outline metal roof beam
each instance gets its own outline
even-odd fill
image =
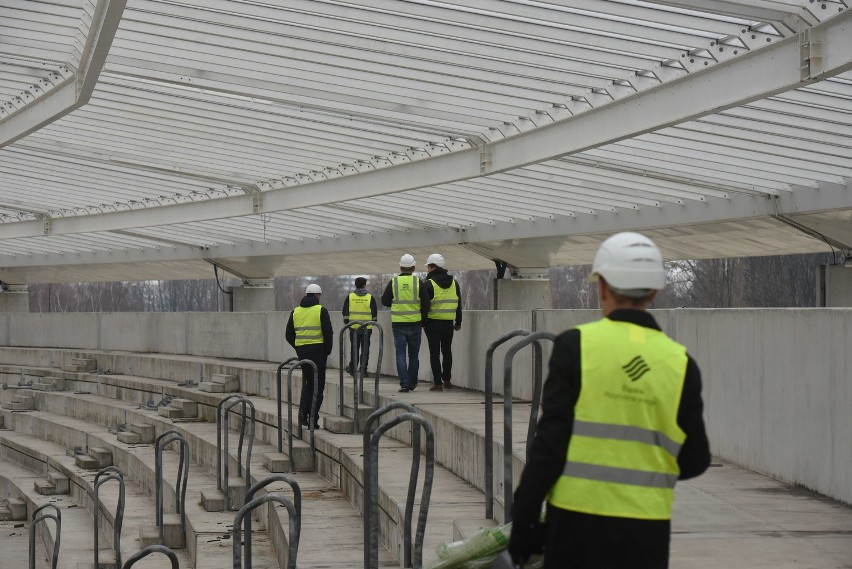
[[[819,19],[809,10],[804,6],[794,1],[774,0],[647,0],[652,3],[692,10],[721,14],[749,19],[759,22],[775,22],[782,23],[790,29],[797,32],[818,23]]]
[[[264,192],[261,207],[249,196],[238,196],[159,208],[55,220],[51,230],[54,235],[188,222],[296,209],[384,195],[502,172],[599,147],[764,98],[844,72],[852,68],[852,13],[846,11],[802,33],[660,85],[596,106],[566,119],[477,148],[445,153],[393,167],[381,168],[353,175]],[[43,235],[43,224],[20,222],[0,225],[0,238]],[[820,50],[818,57],[814,48],[808,57],[806,45]]]
[[[41,81],[30,89],[41,91],[23,106],[5,114],[0,114],[0,148],[5,146],[39,129],[87,103],[92,93],[105,61],[122,16],[127,0],[99,0],[94,8],[92,20],[81,56],[79,66],[71,82],[67,76],[63,83],[44,92],[49,82]]]

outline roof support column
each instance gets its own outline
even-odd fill
[[[495,310],[530,310],[553,308],[550,283],[547,267],[535,268],[524,268],[508,267],[512,278],[497,278],[493,280],[492,291],[492,305]]]

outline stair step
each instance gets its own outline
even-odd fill
[[[200,491],[200,499],[203,509],[208,512],[220,512],[224,511],[224,496],[222,492],[215,488],[211,488]]]
[[[96,369],[97,365],[97,360],[93,358],[71,358],[71,366],[76,366],[82,368],[82,371],[92,371]]]
[[[111,466],[113,463],[112,451],[102,447],[91,447],[88,451],[88,455],[96,460],[99,468],[103,468],[107,466]]]
[[[326,416],[323,420],[324,427],[327,431],[338,434],[350,434],[354,432],[354,423],[353,419],[347,417],[331,416]]]
[[[100,468],[98,460],[88,455],[75,455],[75,463],[77,467],[88,470],[92,470]]]
[[[200,382],[198,386],[200,391],[210,393],[226,393],[226,385],[218,383],[208,382]],[[235,392],[238,390],[236,389],[227,392]]]
[[[56,491],[56,487],[52,483],[47,480],[41,479],[34,481],[34,491],[40,495],[50,496],[60,494],[60,493]]]
[[[280,473],[289,472],[290,466],[290,461],[288,456],[283,453],[268,453],[263,455],[262,459],[263,466],[269,471],[275,473]]]
[[[139,435],[141,442],[146,443],[153,443],[155,438],[155,429],[153,425],[138,423],[130,423],[128,426],[130,432]]]
[[[117,432],[117,439],[121,442],[128,444],[139,444],[141,441],[141,435],[134,433],[125,431]]]
[[[183,549],[186,545],[185,534],[182,529],[180,521],[180,516],[177,514],[165,514],[163,517],[163,529],[164,545],[172,549]],[[141,548],[160,543],[159,538],[159,528],[155,526],[140,528],[140,546]]]
[[[64,475],[54,471],[50,471],[47,476],[47,479],[54,487],[58,494],[68,494],[70,491],[70,480]]]
[[[27,520],[27,509],[26,502],[20,499],[15,499],[13,498],[8,500],[8,506],[12,513],[12,520],[18,521],[19,520]]]
[[[234,381],[238,381],[239,377],[237,375],[229,374],[212,374],[210,378],[210,382],[216,383],[223,384]]]
[[[165,406],[163,407],[159,407],[157,411],[158,415],[169,419],[184,418],[183,410],[175,407]]]
[[[0,521],[9,521],[13,520],[12,512],[5,504],[0,504]]]

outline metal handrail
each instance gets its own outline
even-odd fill
[[[360,327],[373,326],[379,330],[377,367],[374,382],[374,406],[378,408],[379,400],[379,379],[381,375],[383,356],[384,343],[383,339],[384,335],[383,327],[375,320],[368,321],[351,321],[340,330],[340,380],[338,388],[338,416],[344,417],[344,381],[343,377],[344,357],[344,331],[355,325]],[[366,373],[367,363],[366,360],[363,365],[359,365],[357,374],[353,375],[353,406],[354,410],[353,419],[355,435],[360,432],[358,407],[359,403],[364,403],[364,393],[363,378]]]
[[[404,559],[406,564],[410,563],[411,549],[410,533],[413,510],[413,502],[415,495],[417,478],[419,474],[420,429],[412,430],[412,444],[413,454],[412,469],[413,483],[410,479],[408,493],[404,515],[403,542],[404,546]],[[368,417],[365,422],[363,438],[364,465],[365,471],[370,463],[371,450],[370,437],[373,430],[373,425],[382,416],[395,409],[401,409],[413,413],[420,413],[415,407],[408,403],[401,401],[397,401],[388,404],[377,410]],[[367,555],[366,546],[369,542],[371,535],[370,519],[365,509],[364,521],[365,567],[368,567],[369,559]],[[371,504],[370,484],[364,484],[364,505]],[[365,480],[369,477],[365,476]]]
[[[155,440],[155,476],[156,498],[155,506],[156,514],[156,524],[159,529],[160,544],[165,545],[164,533],[163,480],[163,459],[162,455],[164,447],[174,442],[178,442],[180,446],[178,473],[175,487],[176,509],[181,517],[181,526],[182,532],[186,533],[186,520],[185,503],[189,471],[189,446],[184,436],[176,430],[172,429],[160,434]]]
[[[417,531],[414,541],[414,554],[412,560],[410,521],[419,470],[420,448],[419,429],[414,429],[412,439],[413,456],[408,495],[406,503],[406,517],[409,521],[404,526],[404,567],[422,568],[422,550],[434,472],[434,433],[431,423],[417,412],[406,412],[377,427],[372,435],[368,434],[374,421],[389,411],[398,408],[406,408],[396,402],[385,406],[373,413],[365,423],[365,443],[369,436],[369,445],[365,445],[364,452],[365,485],[364,508],[365,538],[365,569],[378,569],[378,544],[379,522],[378,499],[378,444],[383,434],[388,430],[406,421],[413,421],[425,430],[427,439],[425,476],[419,512]]]
[[[298,520],[297,527],[297,532],[300,532],[302,507],[301,490],[297,481],[289,475],[285,474],[275,474],[264,478],[250,487],[246,493],[245,503],[249,503],[258,491],[272,483],[277,482],[285,482],[291,487],[294,496],[293,501],[296,516]],[[252,568],[252,552],[251,539],[247,539],[244,543],[246,566]],[[297,553],[299,536],[297,533],[296,541],[290,540],[290,546],[289,555],[295,557]],[[249,536],[251,531],[248,520],[244,521],[246,535]]]
[[[223,398],[218,402],[216,412],[217,440],[217,486],[219,490],[223,490],[222,479],[222,428],[221,424],[222,408],[227,402],[233,399],[241,399],[245,397],[241,394],[236,393],[227,396]],[[226,422],[226,429],[228,428]]]
[[[283,432],[282,393],[282,371],[285,366],[292,365],[300,359],[294,356],[289,358],[278,366],[276,374],[277,396],[278,439],[277,444],[279,453],[283,453]],[[292,389],[288,389],[288,417],[289,423],[287,431],[291,432],[293,427],[292,422]]]
[[[493,447],[493,355],[498,347],[509,340],[517,336],[527,336],[532,332],[522,329],[515,329],[502,336],[490,345],[486,353],[485,374],[485,519],[493,519],[494,488],[493,473],[494,468]]]
[[[153,553],[161,553],[167,556],[170,560],[172,569],[179,569],[179,561],[175,552],[166,546],[154,544],[147,547],[137,552],[130,557],[124,565],[123,569],[130,569],[136,562]]]
[[[61,536],[61,511],[57,506],[51,503],[46,503],[35,510],[32,515],[29,530],[29,569],[35,569],[35,558],[36,554],[35,547],[35,535],[37,524],[47,519],[53,519],[56,529],[56,534],[54,538],[54,545],[51,554],[51,561],[50,565],[51,569],[56,569],[57,567]],[[56,514],[46,513],[39,516],[38,513],[47,508],[53,509]]]
[[[290,531],[289,538],[290,546],[287,565],[287,569],[296,569],[296,561],[300,531],[300,520],[297,515],[293,503],[287,498],[278,494],[269,493],[245,504],[238,512],[235,517],[233,527],[233,569],[242,569],[241,546],[242,541],[241,524],[245,520],[247,529],[244,541],[249,542],[252,536],[252,521],[250,512],[262,504],[273,501],[283,505],[288,510]],[[247,569],[252,566],[246,565]]]
[[[229,445],[228,441],[229,433],[228,414],[233,406],[241,405],[240,435],[237,460],[238,476],[243,476],[242,448],[247,424],[247,406],[251,409],[250,419],[248,423],[249,429],[249,438],[245,464],[245,483],[247,490],[250,485],[251,475],[251,461],[253,444],[255,433],[256,413],[254,405],[247,397],[243,396],[233,400],[223,406],[224,446],[225,453],[223,466],[224,510],[230,511],[228,486],[229,472]]]
[[[95,476],[94,483],[94,501],[93,506],[94,528],[94,557],[95,567],[100,567],[99,562],[99,518],[100,508],[99,489],[101,485],[111,480],[115,480],[119,482],[119,499],[117,504],[113,527],[114,532],[113,543],[113,547],[115,555],[115,565],[116,569],[121,569],[121,551],[120,547],[121,531],[123,521],[125,502],[125,487],[124,476],[121,470],[115,466],[107,466],[98,471]]]
[[[310,365],[313,369],[313,390],[310,417],[307,418],[310,435],[310,446],[313,464],[316,465],[316,456],[315,435],[314,418],[318,413],[317,408],[318,388],[319,382],[317,366],[314,362],[308,359],[302,359],[293,363],[288,370],[288,399],[292,400],[292,375],[296,368],[305,365]],[[293,439],[292,427],[288,434],[288,451],[289,455],[290,473],[294,472]],[[288,407],[288,420],[292,426],[292,402]],[[302,438],[301,423],[299,426],[299,437]]]
[[[513,361],[518,351],[530,344],[534,344],[534,376],[533,395],[527,437],[526,454],[528,460],[530,448],[535,431],[536,421],[541,398],[543,361],[540,340],[549,340],[553,343],[556,338],[554,334],[546,332],[535,332],[522,339],[508,349],[504,361],[504,523],[511,522],[511,510],[513,501],[512,432],[512,383]]]

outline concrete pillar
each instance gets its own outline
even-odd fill
[[[244,280],[241,286],[232,287],[232,312],[269,312],[275,310],[275,300],[272,279],[252,279],[248,280]]]
[[[847,265],[821,265],[817,273],[817,300],[816,305],[819,307],[852,307],[852,264],[847,263]]]
[[[26,284],[20,285],[13,285],[5,284],[0,292],[0,313],[5,312],[29,312],[29,298]]]
[[[524,310],[553,308],[549,278],[547,276],[547,269],[513,269],[512,276],[508,279],[494,279],[492,304],[495,310]]]

